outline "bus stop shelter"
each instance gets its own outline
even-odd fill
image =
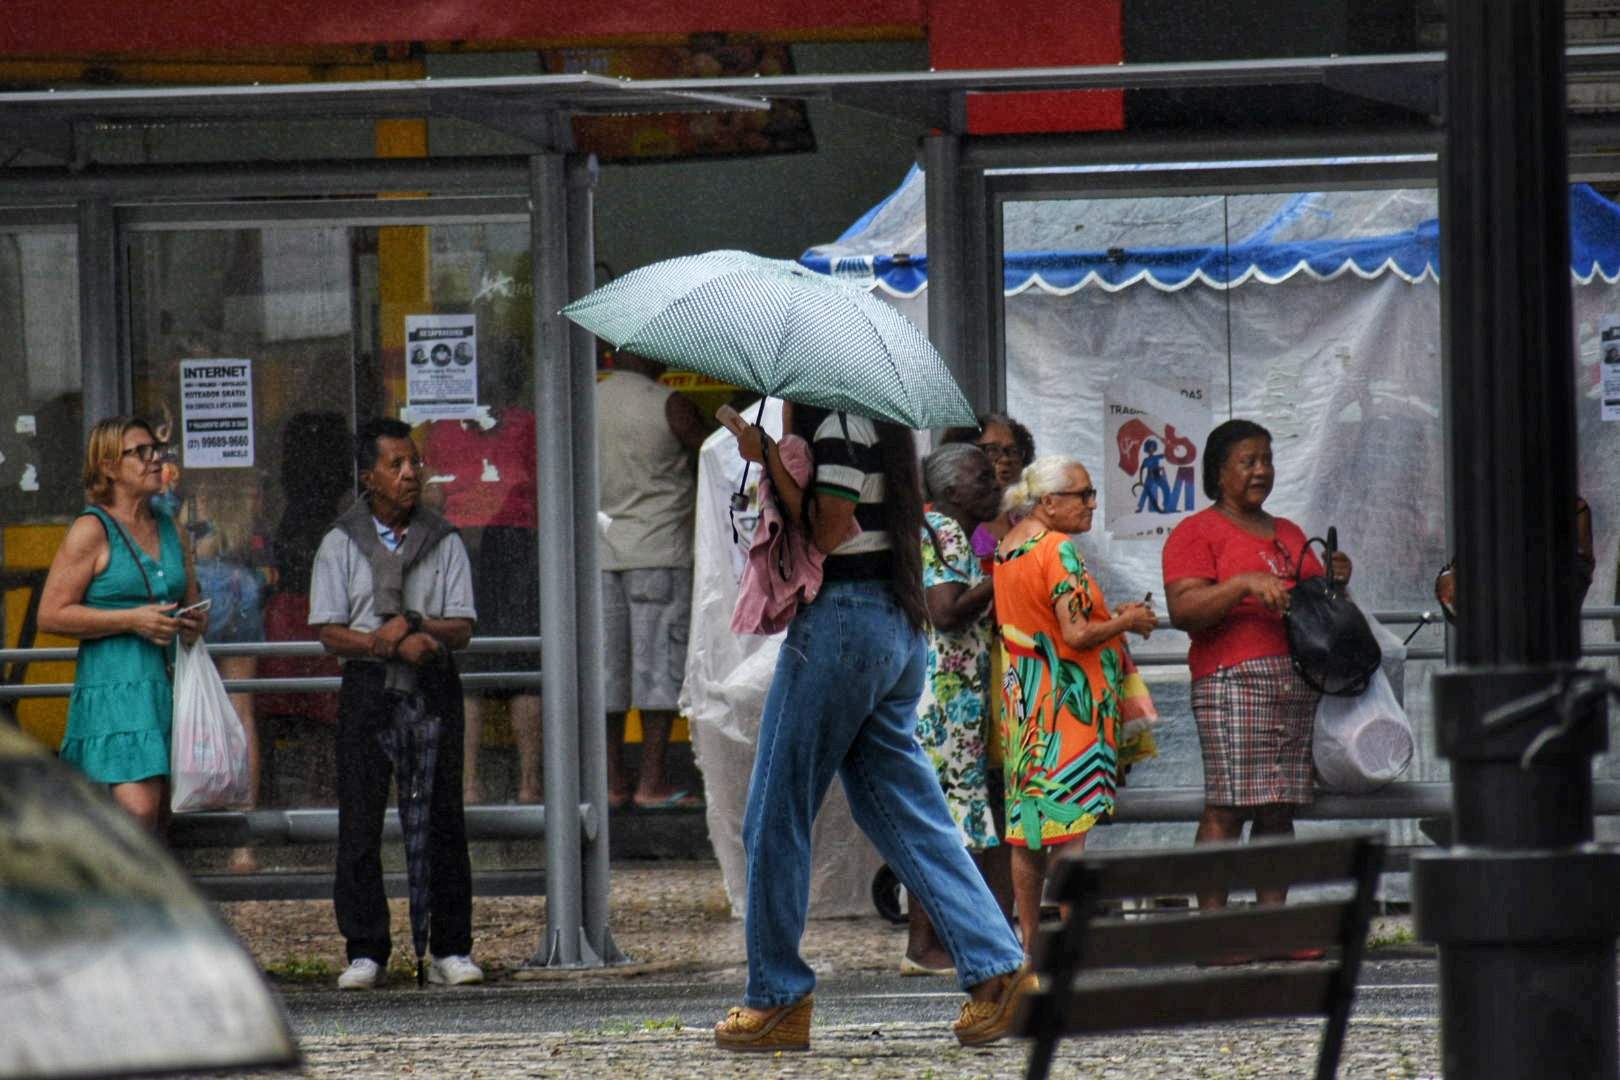
[[[916,123],[928,185],[930,333],[978,408],[997,407],[1004,397],[1000,296],[1000,205],[1009,200],[1078,192],[1188,191],[1236,182],[1253,191],[1379,183],[1440,183],[1443,221],[1461,244],[1504,244],[1518,220],[1562,201],[1566,176],[1585,181],[1620,177],[1608,148],[1620,142],[1610,116],[1564,123],[1563,78],[1613,77],[1620,51],[1606,47],[1565,50],[1544,19],[1525,37],[1530,4],[1498,4],[1452,19],[1452,53],[1181,64],[752,79],[746,85],[698,80],[627,83],[582,76],[224,89],[75,91],[0,95],[0,140],[52,157],[63,165],[0,170],[0,224],[70,228],[77,236],[85,417],[121,411],[129,404],[119,228],[221,215],[219,200],[251,200],[251,216],[410,221],[493,211],[528,220],[533,271],[534,402],[540,455],[540,516],[555,530],[540,550],[546,759],[545,826],[549,927],[535,961],[564,966],[608,962],[616,956],[607,919],[608,852],[597,572],[592,536],[596,498],[592,349],[556,315],[565,301],[590,289],[591,164],[570,154],[567,117],[594,112],[749,108],[770,97],[819,98]],[[1393,105],[1406,119],[1359,129],[1244,127],[987,137],[967,135],[967,95],[1016,91],[1158,88],[1185,91],[1317,85]],[[534,151],[521,157],[121,167],[96,160],[97,139],[109,131],[237,120],[284,122],[313,116],[456,116],[523,139]],[[1448,405],[1501,405],[1478,385],[1512,371],[1509,388],[1541,373],[1527,358],[1568,317],[1567,275],[1560,312],[1555,298],[1490,336],[1470,327],[1461,338],[1481,350],[1462,362],[1448,356]],[[1498,550],[1472,538],[1508,521],[1480,508],[1450,515],[1461,554],[1482,571],[1463,597],[1481,628],[1502,618],[1504,599],[1485,590],[1494,559],[1522,559],[1540,582],[1554,575],[1567,530],[1552,514],[1547,535],[1509,538]],[[1551,663],[1570,658],[1567,627],[1525,651],[1511,630],[1478,631],[1466,640],[1461,659],[1480,664]],[[1572,445],[1552,446],[1545,489],[1510,499],[1520,520],[1572,494]],[[1233,174],[1042,172],[1051,165],[1241,162]],[[1530,122],[1492,111],[1483,80],[1512,77],[1536,107]],[[1567,337],[1547,366],[1564,372],[1545,384],[1550,416],[1571,389]],[[1448,243],[1449,290],[1467,289],[1466,248]],[[1556,248],[1560,208],[1531,234]],[[1467,320],[1453,306],[1446,316],[1449,349]],[[1535,625],[1573,625],[1571,614],[1549,607]],[[1344,156],[1373,159],[1348,171],[1323,159]],[[1557,439],[1557,427],[1534,423],[1530,433]],[[1454,464],[1452,491],[1472,477]],[[1609,1007],[1607,1041],[1613,1062],[1613,1007]],[[1606,982],[1614,987],[1611,934]],[[428,192],[405,200],[377,195]],[[1491,446],[1468,445],[1491,460]]]

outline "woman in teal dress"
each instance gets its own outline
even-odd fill
[[[164,450],[145,421],[119,416],[98,422],[89,436],[83,475],[88,506],[72,525],[54,559],[41,596],[38,618],[40,630],[81,640],[61,758],[77,766],[93,781],[109,785],[114,799],[147,827],[159,831],[166,818],[173,692],[170,671],[175,636],[180,633],[189,642],[207,626],[205,612],[175,616],[181,601],[194,602],[196,591],[189,554],[171,517],[151,508],[151,496],[161,490]]]

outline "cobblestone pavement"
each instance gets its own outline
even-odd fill
[[[709,1032],[697,1029],[550,1033],[527,1035],[408,1035],[380,1037],[321,1036],[301,1039],[305,1076],[373,1080],[417,1076],[469,1078],[577,1076],[688,1078],[783,1078],[787,1080],[937,1080],[1022,1076],[1026,1048],[1015,1042],[975,1051],[959,1047],[936,1025],[814,1027],[809,1054],[733,1055],[715,1049]],[[1314,1073],[1318,1024],[1263,1023],[1064,1041],[1054,1062],[1053,1076],[1083,1080],[1234,1078],[1293,1080]],[[1439,1076],[1436,1032],[1432,1024],[1382,1020],[1352,1023],[1338,1075],[1346,1080],[1398,1080]],[[267,1079],[277,1074],[244,1074]]]
[[[1015,1043],[977,1051],[959,1048],[940,1024],[815,1025],[810,1053],[759,1058],[716,1051],[709,1031],[668,1021],[606,1022],[599,1029],[505,1034],[306,1035],[300,1039],[306,1076],[324,1078],[563,1076],[826,1078],[977,1078],[1021,1075],[1026,1047]],[[611,925],[616,941],[636,962],[617,968],[547,973],[545,979],[597,984],[658,972],[664,980],[683,973],[698,983],[734,978],[740,993],[744,952],[741,923],[731,918],[718,871],[713,863],[614,865]],[[1065,1041],[1053,1075],[1086,1078],[1300,1077],[1313,1071],[1320,1022],[1250,1024]],[[309,987],[328,987],[342,963],[342,946],[328,902],[266,901],[222,904],[221,912],[289,997]],[[1374,1017],[1352,1021],[1340,1076],[1384,1080],[1438,1076],[1438,1037],[1435,1022]],[[876,917],[811,922],[802,951],[818,972],[893,972],[904,944],[904,932]],[[504,981],[536,949],[544,928],[543,898],[489,897],[474,900],[475,952],[493,981]],[[1379,920],[1374,941],[1409,941],[1409,927],[1401,920]],[[393,901],[395,942],[408,942],[405,903]],[[396,947],[395,969],[405,975],[407,962]]]

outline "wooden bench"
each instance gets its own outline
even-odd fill
[[[1377,834],[1359,833],[1320,839],[1263,839],[1246,844],[1211,844],[1170,852],[1102,852],[1053,862],[1052,895],[1071,908],[1062,925],[1041,932],[1033,955],[1044,989],[1027,997],[1014,1024],[1015,1033],[1037,1040],[1027,1067],[1030,1080],[1045,1079],[1058,1041],[1063,1035],[1304,1015],[1326,1015],[1316,1070],[1318,1080],[1335,1077],[1352,1002],[1383,855],[1383,839]],[[1330,883],[1352,887],[1348,898],[1170,914],[1103,908],[1109,902],[1244,889],[1278,889]],[[1191,965],[1247,957],[1282,956],[1310,949],[1329,949],[1324,960],[1200,969]],[[1096,969],[1123,967],[1142,970],[1101,972]]]

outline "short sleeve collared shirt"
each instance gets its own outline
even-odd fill
[[[334,528],[325,535],[316,555],[311,579],[309,624],[313,625],[338,624],[360,632],[371,632],[379,628],[383,621],[374,608],[374,582],[369,560],[359,546],[342,530]],[[407,572],[403,584],[403,597],[406,608],[432,618],[477,620],[468,554],[459,534],[446,536]]]

